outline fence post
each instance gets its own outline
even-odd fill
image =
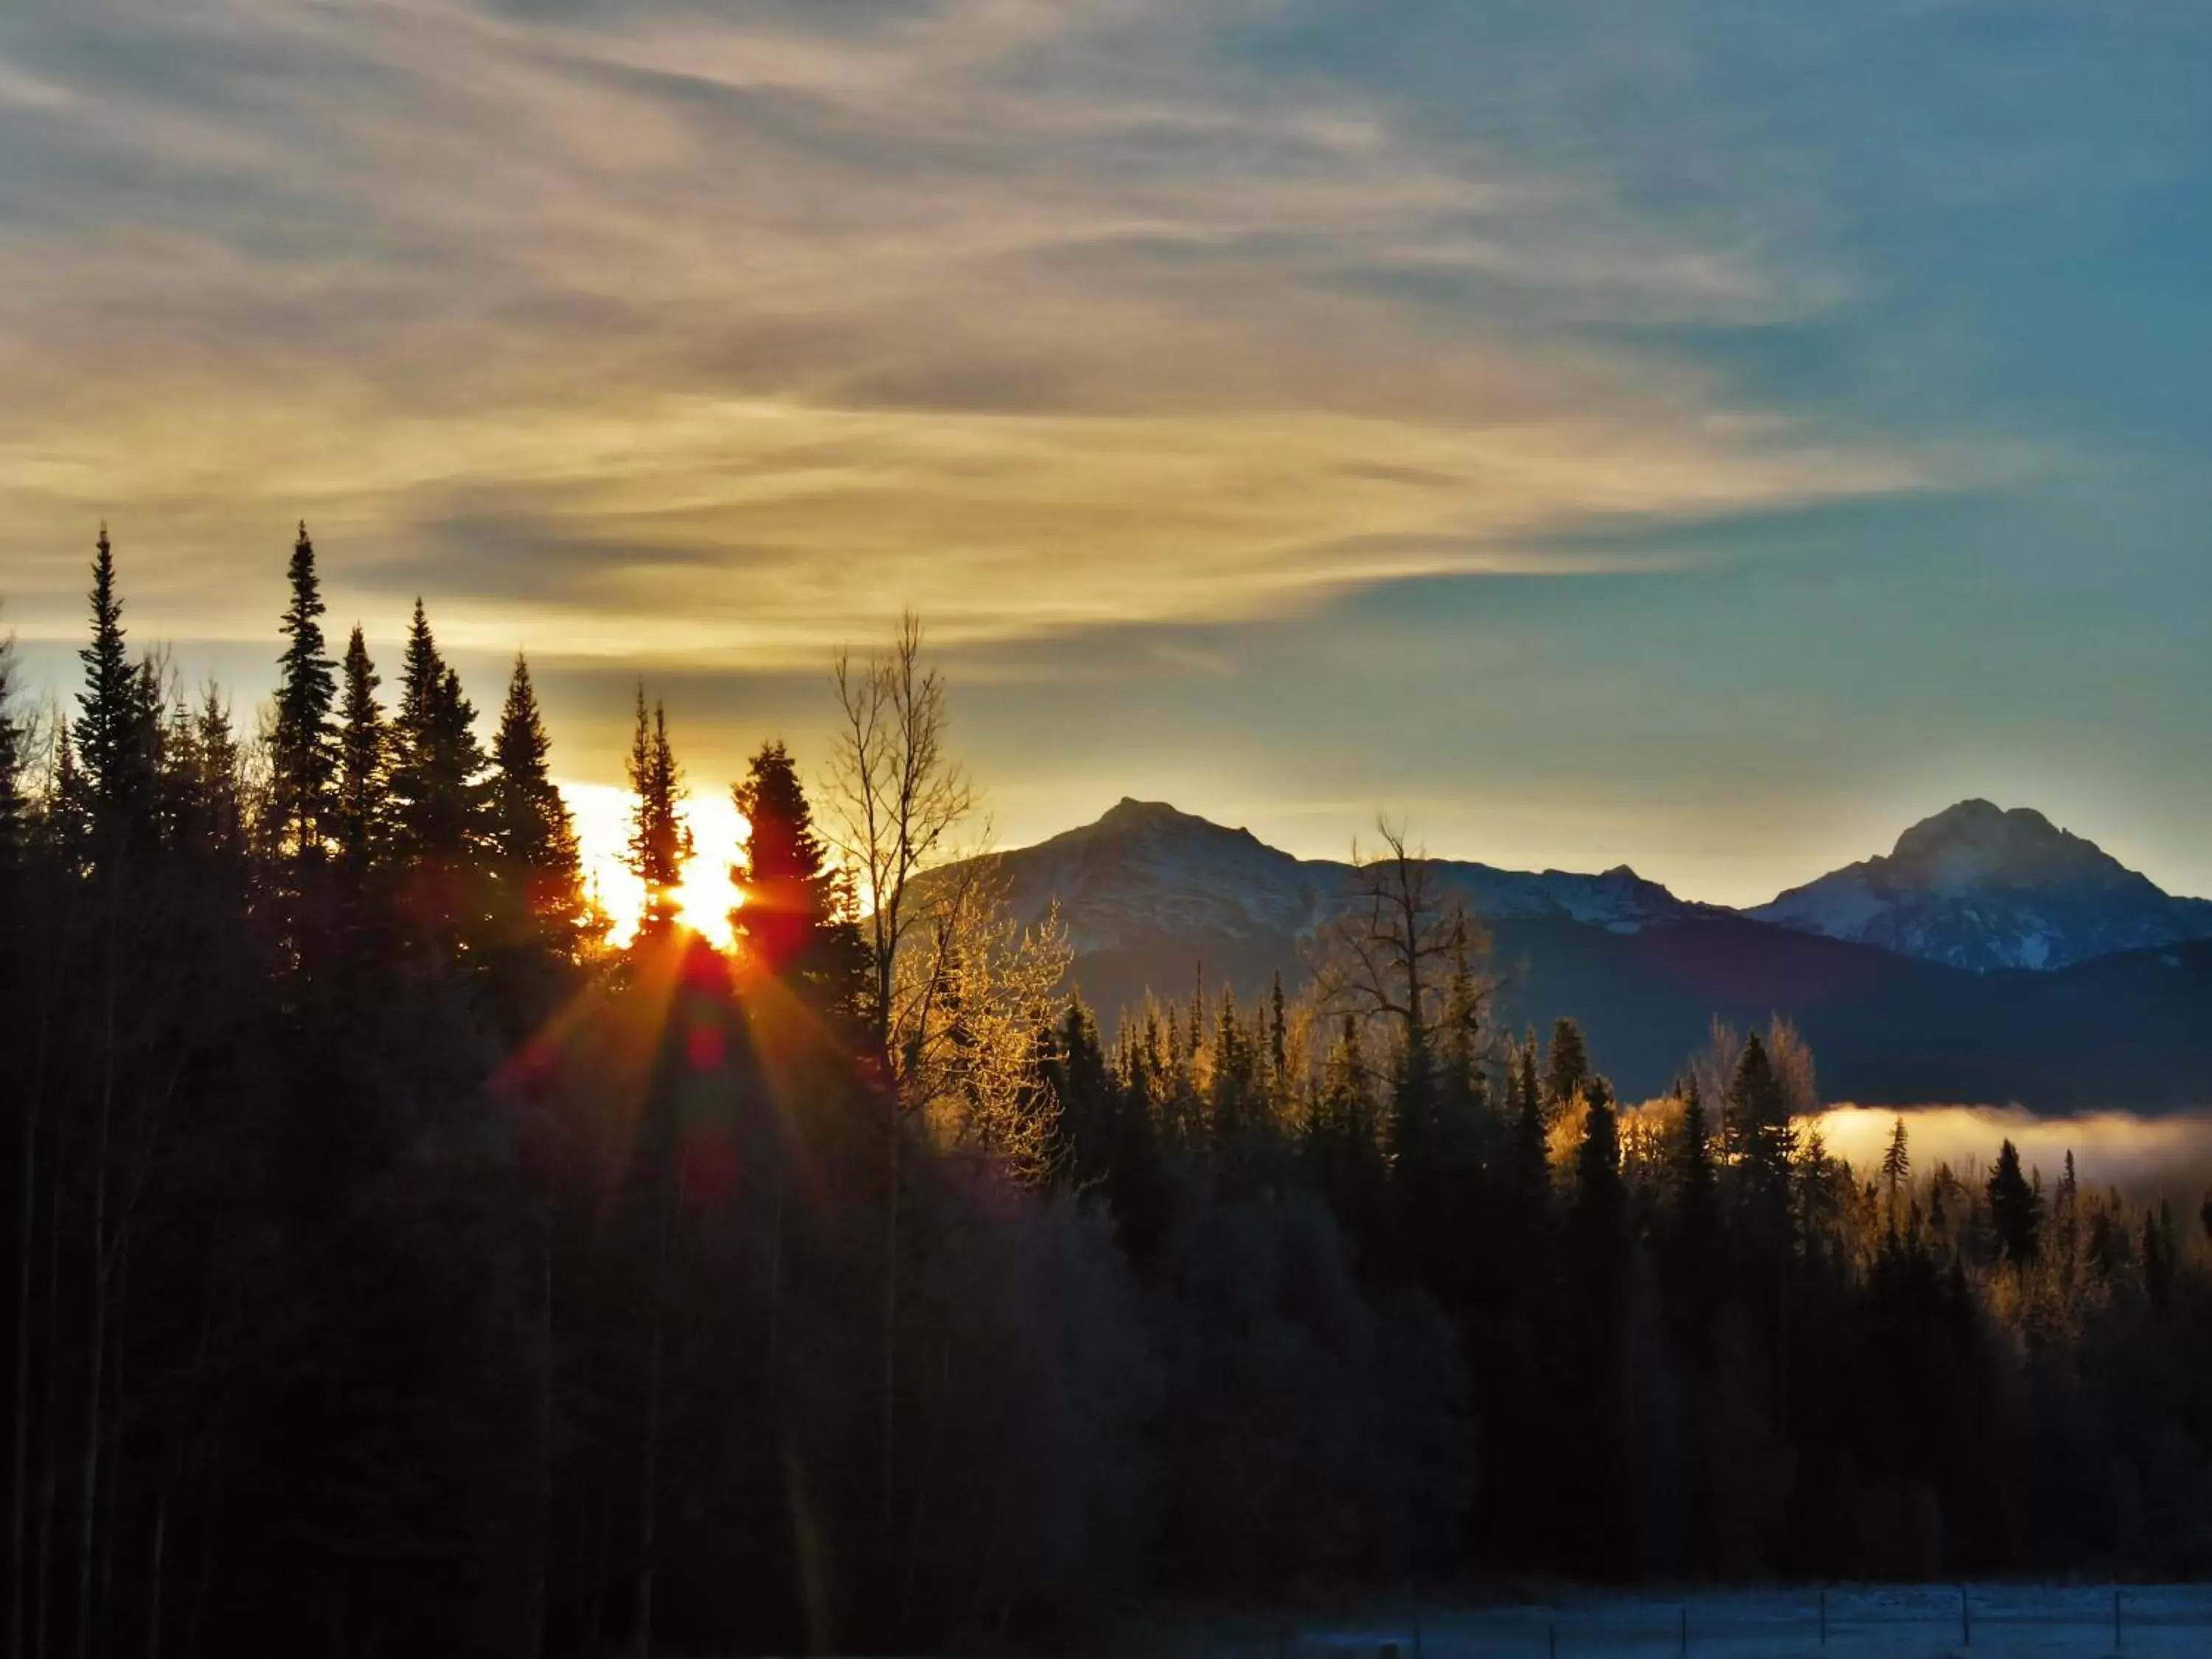
[[[1819,1645],[1824,1650],[1827,1644],[1827,1607],[1825,1586],[1819,1592]]]
[[[1962,1632],[1962,1646],[1970,1647],[1972,1643],[1972,1629],[1970,1597],[1967,1587],[1962,1584],[1960,1589]]]
[[[1687,1608],[1686,1603],[1680,1609],[1680,1614],[1678,1652],[1685,1659],[1688,1652]]]
[[[2113,1617],[2114,1641],[2116,1652],[2124,1646],[2124,1640],[2121,1592],[2116,1583],[2113,1591]]]
[[[1419,1614],[1416,1613],[1413,1619],[1413,1634],[1414,1659],[1423,1659],[1423,1633]]]
[[[1558,1626],[1555,1620],[1549,1625],[1548,1648],[1549,1659],[1557,1659],[1558,1650]]]

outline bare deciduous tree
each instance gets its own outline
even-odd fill
[[[917,919],[908,902],[912,879],[946,850],[955,830],[971,816],[977,800],[972,783],[945,749],[949,714],[945,683],[938,670],[922,660],[923,629],[916,613],[905,611],[890,648],[856,664],[847,649],[837,653],[831,672],[842,717],[830,769],[827,794],[832,842],[862,891],[863,931],[869,957],[872,1006],[866,1011],[880,1061],[896,1075],[899,1012],[896,959]]]
[[[1410,846],[1402,828],[1378,817],[1382,851],[1366,857],[1356,848],[1342,911],[1319,930],[1312,953],[1320,1006],[1331,1013],[1353,1015],[1367,1026],[1383,1028],[1406,1056],[1431,1054],[1452,1020],[1477,1019],[1496,982],[1486,978],[1462,988],[1462,1000],[1472,992],[1468,1007],[1452,1006],[1454,978],[1481,955],[1486,943],[1480,929],[1457,896],[1444,890],[1425,850]]]
[[[891,1521],[894,1500],[902,1110],[915,1103],[901,1079],[898,959],[917,919],[908,902],[909,884],[942,851],[975,805],[974,787],[945,748],[950,712],[942,676],[922,659],[923,630],[918,616],[908,609],[889,649],[857,664],[841,648],[831,669],[842,719],[825,789],[832,840],[854,880],[863,888],[863,933],[870,968],[865,1018],[884,1108],[884,1251],[880,1340],[879,1494],[885,1524]]]

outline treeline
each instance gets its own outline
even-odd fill
[[[945,694],[911,618],[883,653],[834,665],[839,732],[811,796],[781,743],[765,744],[732,793],[751,831],[743,848],[696,848],[667,720],[639,694],[629,856],[648,896],[636,939],[617,947],[591,899],[526,662],[517,659],[489,741],[418,603],[389,699],[359,629],[334,653],[306,530],[292,551],[275,699],[249,736],[216,690],[182,697],[158,655],[130,651],[112,549],[100,538],[80,690],[43,720],[0,676],[0,1119],[12,1181],[5,1227],[8,1654],[705,1651],[1075,1640],[1149,1595],[1275,1596],[1299,1588],[1530,1572],[1568,1577],[1916,1574],[2069,1568],[2178,1573],[2211,1566],[2212,1288],[2198,1224],[2023,1170],[2008,1146],[1986,1178],[1914,1169],[1901,1132],[1881,1171],[1862,1179],[1820,1146],[1812,1060],[1785,1025],[1742,1041],[1717,1030],[1667,1102],[1619,1103],[1570,1023],[1540,1042],[1496,1031],[1480,933],[1399,842],[1363,868],[1363,902],[1319,940],[1310,993],[1208,996],[1131,1012],[1110,1041],[1066,988],[1065,939],[1004,919],[989,860],[945,862],[975,798],[948,750]],[[685,927],[673,896],[692,857],[729,858],[743,899],[726,955]]]

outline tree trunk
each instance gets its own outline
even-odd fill
[[[896,1415],[897,1289],[899,1228],[900,1129],[896,1094],[887,1093],[886,1198],[882,1329],[879,1474],[882,1517],[887,1536],[895,1522],[894,1472]]]
[[[92,1305],[86,1392],[85,1447],[82,1477],[76,1620],[71,1644],[75,1659],[88,1659],[94,1605],[93,1592],[98,1537],[98,1498],[105,1426],[103,1407],[107,1315],[106,1248],[108,1171],[114,1075],[112,971],[103,1024],[101,1073],[96,1133],[89,1273]]]
[[[653,1596],[657,1561],[657,1480],[663,1373],[665,1358],[667,1282],[672,1212],[675,1206],[674,1170],[671,1168],[669,1192],[665,1195],[656,1254],[641,1461],[639,1585],[635,1636],[635,1659],[650,1659]]]
[[[540,1201],[541,1261],[536,1417],[538,1477],[538,1530],[530,1594],[525,1651],[529,1659],[542,1659],[548,1626],[547,1604],[553,1509],[552,1450],[554,1274],[552,1208],[550,1194]]]
[[[787,1171],[781,1155],[776,1159],[771,1214],[771,1235],[769,1271],[769,1312],[766,1343],[766,1361],[770,1402],[780,1407],[781,1393],[778,1384],[778,1374],[784,1232],[784,1213]]]
[[[121,1493],[113,1472],[121,1468],[121,1437],[125,1398],[131,1316],[128,1247],[118,1238],[115,1256],[116,1292],[112,1299],[112,1364],[110,1368],[104,1461],[110,1472],[100,1504],[98,1587],[95,1601],[101,1619],[100,1640],[94,1644],[97,1651],[104,1656],[112,1638],[112,1626],[106,1619],[112,1602],[113,1564]]]
[[[148,1616],[144,1650],[148,1659],[160,1659],[162,1638],[164,1573],[168,1513],[168,1489],[166,1477],[158,1492],[152,1539],[148,1598]]]
[[[25,1103],[21,1141],[21,1182],[13,1386],[12,1476],[10,1499],[9,1562],[10,1583],[9,1659],[22,1659],[26,1633],[30,1574],[26,1551],[28,1503],[31,1328],[33,1315],[33,1260],[36,1239],[35,1217],[38,1191],[36,1155],[40,1115],[39,1082],[34,1078],[30,1099]]]
[[[53,1596],[52,1564],[61,1440],[61,1352],[59,1336],[62,1219],[60,1184],[50,1182],[46,1331],[46,1376],[43,1395],[45,1472],[42,1485],[37,1547],[38,1595],[33,1646],[34,1659],[46,1659]],[[61,1155],[58,1132],[55,1160],[58,1170]]]

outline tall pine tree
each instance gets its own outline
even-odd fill
[[[483,839],[485,758],[474,734],[475,709],[463,691],[459,677],[441,656],[419,598],[413,612],[403,673],[402,696],[393,731],[395,754],[391,781],[397,851],[404,857],[458,869],[469,866]]]
[[[2039,1255],[2043,1198],[2024,1176],[2018,1150],[2009,1138],[2002,1140],[1996,1162],[1986,1184],[1991,1218],[2005,1261],[2017,1271],[2023,1273]]]
[[[282,657],[270,742],[271,807],[280,850],[305,863],[323,860],[332,823],[339,759],[331,716],[336,696],[335,669],[327,653],[320,619],[327,609],[320,593],[313,547],[302,521],[291,556],[288,575],[291,597],[280,626],[289,642]]]
[[[1591,1073],[1584,1039],[1577,1024],[1571,1018],[1562,1018],[1555,1023],[1551,1046],[1544,1098],[1551,1121],[1555,1121],[1571,1109]]]
[[[155,710],[148,707],[143,677],[129,659],[112,545],[104,523],[97,539],[91,592],[92,637],[78,653],[85,672],[73,729],[73,766],[99,859],[112,857],[143,831],[152,805]]]
[[[31,733],[16,707],[16,674],[12,638],[0,637],[0,883],[7,883],[20,866],[28,841],[29,795],[24,783],[28,768]]]
[[[517,653],[495,743],[487,828],[500,891],[501,938],[508,945],[539,951],[556,958],[573,959],[582,940],[586,913],[580,850],[571,814],[549,771],[550,746],[526,658]]]
[[[681,908],[674,896],[694,849],[692,835],[683,812],[684,781],[669,739],[664,705],[655,703],[649,712],[641,683],[637,690],[635,731],[628,771],[633,794],[631,831],[627,848],[629,866],[644,884],[645,895],[639,930],[640,940],[665,935],[674,928]]]
[[[357,887],[378,854],[386,829],[389,735],[375,693],[380,682],[367,648],[362,629],[357,623],[351,631],[343,665],[343,692],[337,744],[337,788],[332,823],[339,859],[350,881]]]
[[[829,866],[827,851],[815,827],[811,805],[784,744],[768,742],[751,759],[745,779],[732,787],[732,801],[748,825],[747,840],[729,874],[743,897],[729,918],[734,935],[742,941],[756,969],[800,990],[817,1012],[854,1013],[866,988],[867,963],[848,888]]]

